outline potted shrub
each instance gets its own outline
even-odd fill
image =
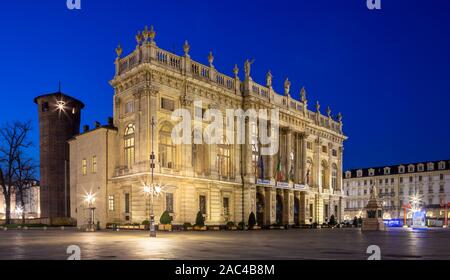
[[[183,226],[184,230],[192,230],[193,228],[191,223],[187,222],[188,223],[184,223]]]
[[[329,224],[333,229],[336,225],[336,220],[334,215],[331,215],[329,223]]]
[[[172,231],[172,227],[171,222],[172,222],[172,218],[169,213],[168,211],[164,211],[162,215],[161,214],[160,223],[158,226],[158,230],[168,231]]]
[[[244,222],[239,222],[238,227],[239,230],[245,230],[246,228],[246,226]]]
[[[207,230],[207,228],[204,223],[204,219],[205,220],[201,211],[200,210],[197,214],[196,219],[196,224],[194,226],[194,230]]]
[[[234,222],[230,221],[228,223],[227,221],[226,228],[229,230],[236,230],[237,228]]]
[[[143,221],[142,221],[141,225],[141,229],[148,230],[149,230],[149,226],[150,224],[149,220],[145,220]]]

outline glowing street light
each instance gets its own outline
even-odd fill
[[[153,209],[154,203],[154,196],[159,196],[162,190],[161,186],[157,184],[155,185],[152,184],[148,185],[144,185],[144,193],[146,193],[149,197],[150,201],[150,205],[149,222],[150,223],[149,227],[150,233],[150,237],[156,237],[156,233],[154,221],[154,207]]]
[[[95,217],[94,213],[96,208],[94,207],[94,203],[96,199],[94,194],[91,192],[86,194],[84,198],[85,202],[88,204],[89,214],[89,219],[88,224],[87,231],[95,231],[94,217]]]
[[[22,218],[22,215],[24,211],[25,210],[21,207],[23,206],[17,206],[15,210],[16,215],[20,218],[21,216]]]

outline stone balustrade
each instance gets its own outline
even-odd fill
[[[317,113],[306,109],[307,104],[301,101],[295,100],[291,96],[278,94],[272,88],[258,84],[251,79],[247,79],[244,81],[240,81],[238,76],[232,77],[228,76],[217,71],[212,64],[208,66],[192,60],[187,53],[183,56],[177,55],[157,47],[154,42],[147,42],[139,44],[133,52],[123,58],[119,57],[116,60],[116,77],[124,75],[138,66],[147,63],[154,64],[175,72],[192,77],[198,80],[213,84],[221,88],[228,90],[234,94],[239,94],[243,95],[246,88],[249,88],[249,94],[266,100],[280,107],[295,113],[313,123],[317,125],[331,130],[338,133],[342,134],[342,123],[338,120]],[[248,82],[248,86],[243,85]]]

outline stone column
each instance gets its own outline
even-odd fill
[[[254,175],[255,171],[253,169],[252,158],[252,154],[251,133],[251,124],[247,117],[245,123],[245,152],[245,176],[247,181],[254,181]]]
[[[307,178],[306,180],[307,174],[307,134],[305,133],[302,134],[301,145],[301,161],[302,175],[301,182],[304,184],[308,183],[307,182]]]
[[[266,222],[265,220],[265,225],[271,225],[275,223],[276,221],[276,192],[274,188],[270,187],[266,187],[265,190],[265,210],[264,208]]]
[[[292,150],[292,130],[289,128],[287,128],[286,131],[286,161],[287,159],[286,166],[286,178],[288,182],[291,178],[290,177],[289,179],[292,166],[291,154]]]

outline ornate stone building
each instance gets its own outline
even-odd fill
[[[154,182],[163,185],[163,192],[154,202],[156,222],[164,210],[168,210],[173,217],[173,224],[194,223],[197,212],[203,212],[206,225],[220,225],[230,221],[236,222],[247,221],[251,212],[255,213],[259,225],[281,224],[288,225],[316,223],[321,224],[333,214],[339,220],[343,217],[342,184],[343,133],[341,115],[334,119],[329,108],[326,115],[321,115],[319,102],[314,112],[309,110],[305,90],[301,89],[301,101],[291,98],[289,79],[284,82],[284,94],[277,94],[272,87],[272,75],[268,72],[266,86],[255,83],[251,77],[251,62],[247,60],[244,65],[245,78],[240,80],[238,65],[234,67],[232,77],[220,73],[214,66],[214,55],[209,53],[207,66],[190,59],[188,41],[183,45],[184,55],[179,56],[159,48],[155,42],[155,30],[147,28],[136,36],[137,45],[133,52],[123,58],[121,46],[116,49],[117,57],[115,61],[116,73],[110,83],[114,89],[114,117],[110,125],[96,127],[73,138],[70,143],[71,212],[80,225],[86,223],[88,212],[83,197],[88,192],[96,193],[96,217],[103,227],[107,222],[124,223],[140,223],[149,217],[149,200],[144,193],[144,185],[150,182],[150,155],[153,149],[155,156]],[[176,123],[171,117],[173,111],[184,107],[194,116],[202,116],[207,109],[220,109],[225,116],[225,109],[279,109],[279,153],[272,156],[260,155],[260,145],[252,145],[248,138],[244,144],[231,144],[230,139],[224,139],[223,144],[173,144],[170,133]],[[246,136],[257,136],[258,126],[246,119],[245,124]],[[196,107],[196,100],[202,100],[202,107]],[[203,119],[199,125],[204,127],[209,122]],[[156,122],[152,134],[152,118]],[[236,119],[226,119],[234,123]]]
[[[437,161],[425,162],[378,167],[348,170],[344,175],[344,189],[346,197],[345,214],[345,219],[349,220],[355,217],[364,217],[365,213],[364,208],[370,196],[370,187],[375,186],[383,203],[384,213],[384,219],[403,219],[404,215],[404,210],[401,206],[410,204],[413,199],[417,200],[422,208],[426,210],[428,218],[444,218],[444,210],[441,204],[450,202],[450,160]],[[407,218],[411,218],[411,212],[408,211]]]

